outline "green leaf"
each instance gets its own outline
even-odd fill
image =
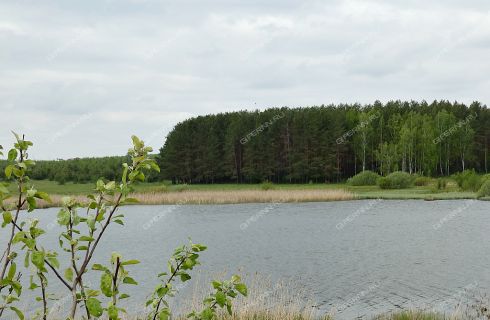
[[[42,270],[44,267],[44,253],[39,251],[33,251],[31,255],[31,261],[38,269]]]
[[[25,237],[25,233],[24,231],[20,231],[16,233],[12,241],[13,244],[17,243],[24,239]]]
[[[91,297],[92,298],[88,298],[86,302],[87,309],[89,310],[90,315],[94,316],[95,317],[100,317],[103,313],[103,309],[99,300],[95,298]]]
[[[190,275],[186,273],[182,273],[180,276],[182,282],[185,282],[191,279],[191,276]]]
[[[107,310],[109,317],[110,320],[114,320],[118,319],[118,310],[116,306],[112,305],[108,307]]]
[[[94,264],[92,268],[92,270],[105,271],[109,272],[107,271],[109,271],[108,268],[107,268],[104,266],[100,264]]]
[[[13,161],[17,158],[18,154],[17,150],[15,149],[10,149],[8,153],[8,161]]]
[[[29,264],[30,258],[30,253],[31,252],[27,251],[24,261],[24,267],[27,268],[28,268],[30,263]]]
[[[27,200],[28,206],[28,212],[32,212],[35,208],[36,210],[36,204],[37,206],[35,198],[31,197],[29,197],[25,200]]]
[[[159,320],[168,320],[170,317],[170,310],[167,308],[163,308],[165,309],[162,309],[158,315]]]
[[[158,172],[160,172],[160,167],[155,163],[157,162],[151,161],[150,164],[152,169]]]
[[[126,277],[123,279],[123,283],[127,284],[131,284],[135,285],[139,284],[132,278],[130,277]]]
[[[222,291],[218,291],[215,296],[216,301],[217,303],[220,307],[224,307],[224,306],[226,302],[226,296]]]
[[[66,269],[64,275],[67,280],[72,281],[73,279],[73,271],[71,267],[70,267]]]
[[[111,297],[112,295],[112,279],[111,275],[107,273],[103,273],[101,277],[100,287],[103,294],[107,297]]]
[[[219,289],[221,286],[222,285],[221,282],[217,281],[212,281],[212,285],[214,289]]]
[[[12,280],[14,278],[16,271],[16,264],[13,262],[12,262],[9,269],[7,277],[7,279]]]
[[[20,310],[15,307],[11,306],[10,309],[15,312],[18,318],[22,320],[24,320],[24,315]]]
[[[58,269],[60,265],[58,259],[55,257],[47,257],[48,262],[57,269]]]
[[[131,297],[127,294],[121,294],[119,297],[120,300]]]
[[[87,236],[81,236],[79,239],[79,241],[87,241],[91,242],[95,240],[93,237]]]
[[[57,220],[60,225],[65,226],[69,224],[70,218],[71,215],[69,211],[63,208],[59,211],[57,216]]]
[[[214,313],[212,309],[208,307],[203,310],[201,314],[202,320],[212,320],[214,316]]]
[[[39,198],[37,199],[42,199],[48,202],[51,202],[51,200],[48,194],[49,193],[43,192],[39,192],[39,191],[35,193],[34,197]]]
[[[109,190],[114,190],[115,188],[115,181],[112,181],[108,182],[105,186],[106,189]]]
[[[141,262],[138,260],[127,260],[129,261],[122,262],[121,265],[131,265],[138,264]]]
[[[4,211],[2,215],[3,215],[3,221],[4,225],[5,225],[9,224],[12,220],[12,216],[11,212],[7,211]]]
[[[235,289],[244,296],[247,296],[248,292],[247,294],[247,289],[246,285],[242,283],[239,283],[235,285]]]
[[[5,169],[5,176],[8,178],[6,179],[10,179],[13,169],[14,168],[13,165],[8,165]]]

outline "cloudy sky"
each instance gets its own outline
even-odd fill
[[[131,134],[136,134],[158,149],[162,145],[166,134],[179,121],[197,115],[235,110],[287,106],[303,106],[345,102],[369,103],[377,100],[404,99],[425,100],[444,99],[468,102],[479,100],[487,104],[490,97],[490,2],[486,0],[329,0],[321,1],[265,0],[199,0],[155,1],[151,0],[15,1],[0,1],[0,145],[9,145],[12,141],[10,130],[25,134],[36,143],[31,155],[37,159],[45,159],[122,154],[126,152]]]

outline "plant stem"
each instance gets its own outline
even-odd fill
[[[41,286],[42,295],[43,307],[43,320],[46,320],[47,318],[47,308],[46,289],[46,284],[43,277],[41,273],[38,273],[38,276],[40,280]]]
[[[116,267],[113,279],[113,293],[112,295],[113,305],[116,306],[117,300],[116,294],[117,294],[118,289],[117,282],[118,274],[120,266],[120,259],[118,256],[116,259]]]
[[[19,213],[23,204],[22,197],[22,180],[20,177],[18,187],[19,193],[17,206],[15,216],[12,224],[10,236],[9,240],[7,244],[7,248],[5,252],[5,261],[3,265],[2,270],[0,274],[0,280],[4,280],[5,275],[8,265],[10,262],[10,257],[9,257],[11,250],[13,238],[15,237],[16,223],[18,219]],[[23,158],[22,152],[21,153],[21,162]],[[2,288],[0,288],[1,292]]]
[[[185,261],[188,257],[188,254],[186,254],[186,255],[177,265],[174,271],[167,281],[166,280],[165,287],[173,280],[173,279]],[[159,301],[155,309],[155,312],[153,316],[153,320],[156,320],[161,303],[163,300],[164,296],[162,296],[159,300]]]

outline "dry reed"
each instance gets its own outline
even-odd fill
[[[336,190],[250,190],[208,191],[189,190],[178,192],[158,192],[136,193],[130,196],[138,199],[140,204],[154,205],[165,204],[226,204],[249,203],[297,202],[311,202],[351,200],[356,199],[356,195],[346,190],[340,189]],[[38,208],[56,207],[61,206],[63,195],[51,195],[52,202],[38,201]],[[81,202],[85,202],[87,197],[80,195],[71,196]]]

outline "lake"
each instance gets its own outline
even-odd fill
[[[458,302],[484,292],[490,287],[490,220],[489,203],[469,200],[447,201],[422,201],[412,200],[396,201],[365,200],[321,203],[163,206],[127,206],[119,211],[125,214],[125,226],[111,225],[93,261],[107,264],[111,251],[120,251],[126,259],[140,259],[141,264],[129,268],[131,274],[140,284],[137,289],[126,287],[133,299],[133,304],[140,303],[156,284],[156,275],[166,269],[166,262],[175,247],[186,242],[189,236],[196,243],[204,243],[209,249],[202,254],[202,274],[214,275],[219,271],[252,275],[257,272],[275,281],[292,279],[315,299],[315,306],[322,312],[335,312],[335,319],[349,319],[368,316],[402,308],[419,308],[449,310]],[[42,237],[42,244],[47,248],[59,248],[56,235],[58,228],[54,223],[58,209],[37,210],[34,215],[40,218],[43,226],[51,231]],[[56,280],[52,278],[51,292],[56,291]],[[2,232],[3,243],[7,232]]]

